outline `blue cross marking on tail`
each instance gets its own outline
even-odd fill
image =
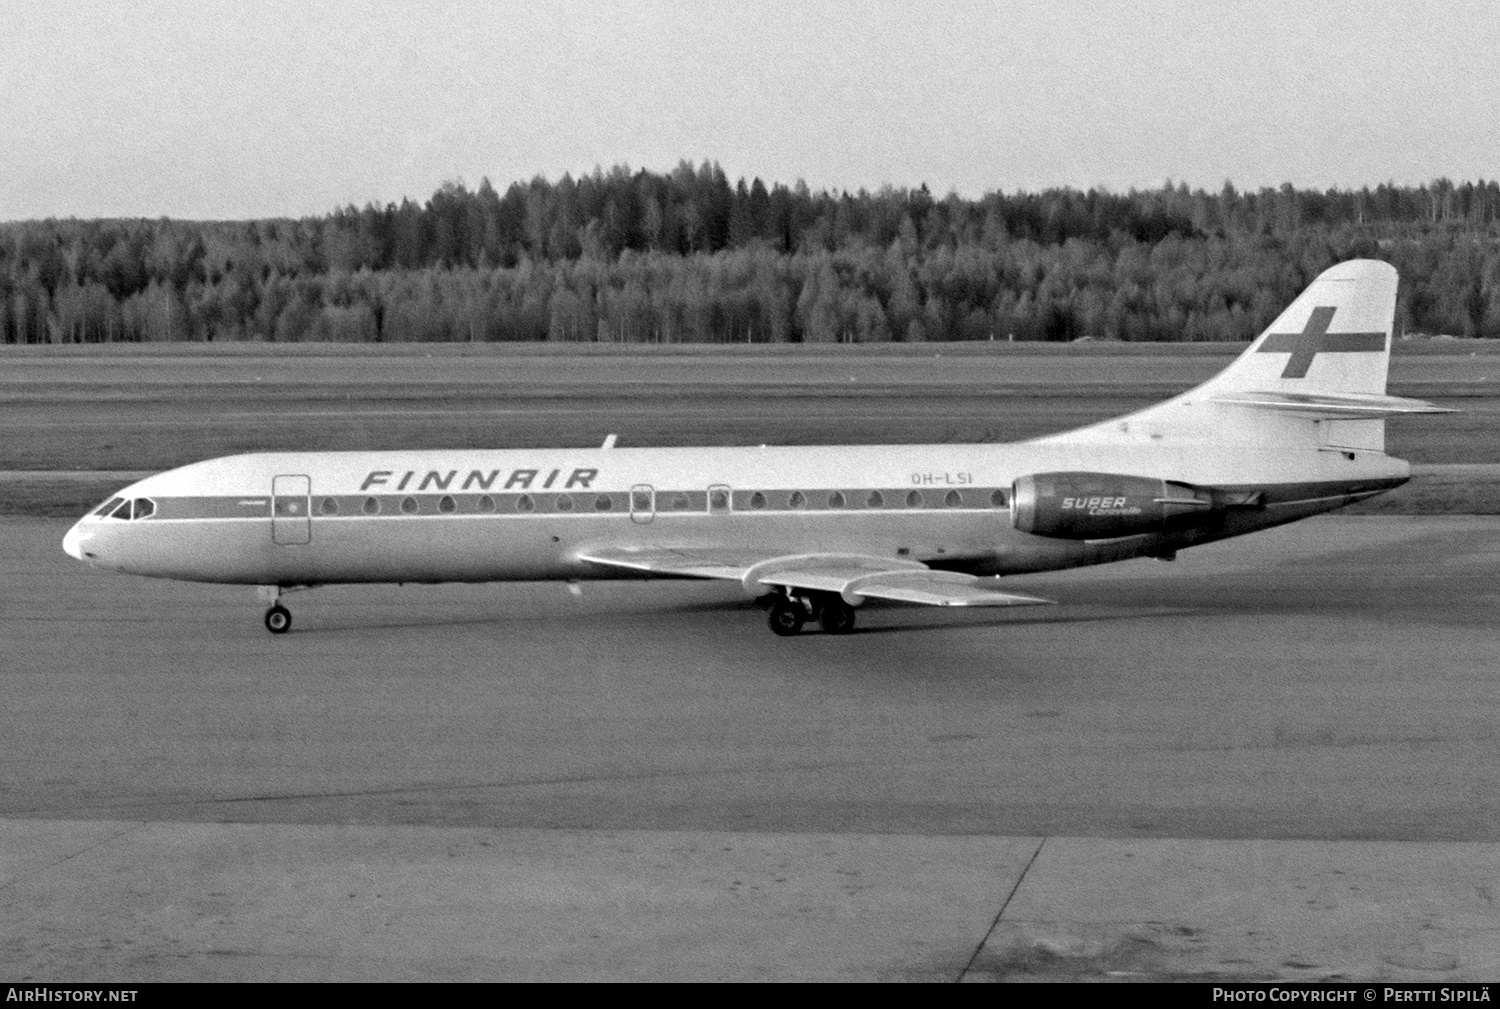
[[[1386,334],[1382,332],[1364,332],[1330,333],[1328,329],[1336,310],[1335,306],[1314,307],[1302,333],[1270,333],[1258,349],[1260,353],[1274,352],[1291,353],[1281,378],[1304,378],[1317,353],[1368,352],[1379,352],[1385,349]]]

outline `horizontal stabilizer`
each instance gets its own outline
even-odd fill
[[[1305,393],[1262,391],[1232,391],[1210,396],[1210,402],[1247,407],[1312,418],[1353,419],[1374,419],[1405,415],[1451,413],[1457,411],[1421,400],[1377,394],[1333,393]]]

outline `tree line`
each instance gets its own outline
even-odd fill
[[[318,218],[223,222],[67,219],[0,224],[0,340],[7,343],[208,340],[310,341],[857,342],[1009,339],[1242,340],[1253,337],[1317,272],[1345,258],[1390,260],[1402,273],[1397,325],[1404,331],[1500,337],[1500,184],[1489,182],[1335,190],[1194,191],[1182,184],[1121,194],[1067,189],[938,199],[924,187],[838,193],[741,179],[733,186],[717,163],[683,164],[670,173],[614,170],[510,185],[502,196],[485,179],[475,191],[447,182],[427,201],[345,208]]]

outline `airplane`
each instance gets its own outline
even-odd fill
[[[954,607],[1041,605],[1051,600],[997,589],[999,577],[1146,557],[1170,560],[1182,549],[1287,523],[1377,495],[1409,480],[1409,463],[1384,453],[1387,418],[1451,410],[1386,393],[1398,272],[1385,262],[1353,259],[1322,272],[1229,367],[1195,388],[1136,413],[1062,433],[1011,444],[697,448],[615,448],[613,434],[595,449],[256,453],[211,459],[160,473],[125,487],[71,528],[62,544],[69,555],[98,567],[153,577],[258,586],[270,633],[288,633],[293,618],[280,599],[288,592],[336,583],[415,583],[668,577],[735,582],[765,605],[775,634],[796,636],[810,620],[831,635],[853,631],[856,608],[869,599]]]

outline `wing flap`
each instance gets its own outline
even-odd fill
[[[1017,594],[998,592],[985,587],[986,581],[970,575],[952,572],[906,568],[872,572],[867,568],[815,568],[806,570],[790,569],[777,570],[758,579],[760,584],[806,590],[838,593],[850,602],[870,598],[937,606],[1002,606],[1051,604],[1050,600]]]
[[[888,569],[850,566],[846,567],[832,566],[826,567],[776,567],[775,569],[758,575],[754,580],[760,585],[795,588],[810,591],[841,593],[849,586],[874,574],[897,573]]]
[[[1020,594],[1000,592],[986,587],[989,581],[972,576],[940,571],[894,571],[868,576],[855,582],[847,591],[859,596],[934,606],[995,606],[1052,605],[1052,600]]]

